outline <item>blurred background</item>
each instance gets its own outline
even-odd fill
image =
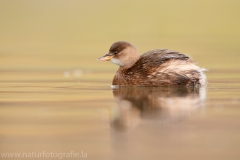
[[[106,0],[97,1],[85,0],[0,0],[0,151],[12,153],[35,152],[39,153],[52,151],[58,153],[65,153],[70,151],[87,153],[87,159],[160,159],[228,159],[240,159],[239,149],[240,145],[239,131],[240,121],[239,100],[240,90],[240,0],[203,0],[199,1],[185,0],[136,0],[128,1]],[[111,89],[111,81],[118,67],[109,62],[97,62],[97,58],[107,53],[112,43],[121,40],[127,41],[135,45],[141,53],[158,48],[165,48],[178,51],[186,54],[199,63],[199,66],[209,69],[207,73],[208,87],[198,90],[194,90],[171,88],[166,89],[156,88],[130,88],[119,90]]]
[[[129,41],[137,47],[141,53],[158,48],[167,48],[185,53],[190,56],[202,66],[209,69],[227,69],[239,66],[240,60],[239,56],[240,46],[240,27],[239,12],[240,1],[236,0],[213,0],[209,1],[205,0],[199,1],[184,0],[180,1],[175,0],[145,1],[111,1],[65,0],[0,0],[0,57],[0,70],[51,70],[80,68],[90,70],[116,70],[116,66],[109,63],[102,64],[97,62],[96,59],[107,52],[113,42],[121,40]]]

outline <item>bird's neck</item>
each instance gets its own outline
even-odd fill
[[[124,61],[124,65],[122,65],[119,67],[119,71],[123,71],[129,69],[130,68],[139,60],[140,56],[140,55],[136,49],[132,50],[134,51],[131,51],[135,53],[131,54],[131,56],[126,58]]]

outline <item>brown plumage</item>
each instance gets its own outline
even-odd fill
[[[110,48],[109,53],[98,59],[99,60],[104,60],[112,62],[120,66],[113,80],[112,85],[126,85],[131,86],[135,85],[142,86],[172,86],[176,85],[195,86],[205,85],[206,81],[205,75],[202,71],[206,70],[199,67],[187,56],[178,52],[165,49],[158,49],[149,51],[140,56],[136,48],[132,44],[123,41],[119,41],[114,43]]]

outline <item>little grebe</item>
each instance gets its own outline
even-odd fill
[[[134,86],[132,85],[143,86],[172,86],[176,85],[187,86],[196,86],[205,85],[206,81],[205,73],[202,73],[206,70],[199,67],[187,56],[178,52],[165,49],[158,49],[149,51],[140,56],[138,51],[132,44],[123,41],[119,41],[114,43],[110,48],[108,53],[97,60],[110,61],[120,66],[113,79],[112,84],[115,85]]]

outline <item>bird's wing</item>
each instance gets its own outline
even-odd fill
[[[140,60],[144,63],[144,62],[149,64],[150,65],[158,66],[167,61],[168,60],[172,59],[187,60],[189,59],[189,57],[185,55],[175,51],[164,49],[158,49],[156,50],[152,50],[145,53],[141,56]]]
[[[141,71],[152,69],[156,67],[158,67],[162,64],[169,60],[174,59],[185,60],[189,60],[189,57],[185,55],[175,51],[164,49],[155,49],[157,50],[152,50],[147,52],[143,54],[140,58],[135,64],[135,65],[131,67],[132,72],[133,71],[138,70],[143,70]]]

